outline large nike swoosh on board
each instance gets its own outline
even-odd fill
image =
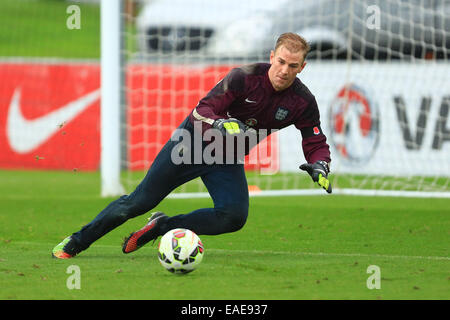
[[[11,147],[15,152],[22,154],[27,153],[37,148],[46,141],[59,130],[61,124],[70,122],[74,118],[100,97],[100,89],[91,92],[43,116],[31,120],[25,119],[21,111],[20,104],[20,99],[21,93],[20,89],[16,89],[13,95],[10,103],[6,126],[8,140]]]

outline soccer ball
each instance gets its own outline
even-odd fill
[[[168,231],[161,239],[158,246],[158,257],[161,264],[170,272],[180,274],[188,273],[196,269],[203,259],[204,249],[203,245],[199,237],[193,232],[191,230],[178,228]]]

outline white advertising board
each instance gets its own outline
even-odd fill
[[[408,63],[331,63],[308,63],[299,77],[315,96],[321,113],[321,126],[330,146],[332,161],[331,166],[332,172],[391,175],[450,176],[450,64],[441,64],[434,62]],[[293,126],[279,131],[280,155],[280,172],[298,171],[298,167],[304,160],[301,144],[301,133]]]

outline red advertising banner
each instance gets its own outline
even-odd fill
[[[83,170],[97,169],[99,164],[100,137],[99,118],[100,112],[99,95],[100,71],[99,66],[95,64],[36,64],[28,63],[22,64],[2,63],[0,69],[0,168],[17,168]]]
[[[128,112],[128,153],[131,169],[143,169],[148,167],[161,148],[170,138],[173,131],[189,114],[203,96],[218,82],[227,74],[231,67],[227,66],[209,66],[203,67],[160,65],[131,65],[127,71],[127,88],[129,105]]]
[[[96,64],[25,64],[3,63],[0,68],[0,168],[64,169],[69,170],[95,170],[99,168],[100,153],[100,67]],[[146,170],[174,130],[185,118],[203,96],[230,70],[231,66],[204,66],[132,65],[128,67],[126,80],[127,116],[128,162],[131,170]],[[277,139],[271,136],[261,145],[270,160],[264,159],[256,164],[247,165],[246,169],[259,169],[264,168],[269,172],[278,170]]]

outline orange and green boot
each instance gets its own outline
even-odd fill
[[[52,251],[52,257],[60,259],[68,259],[73,257],[80,252],[76,250],[75,242],[70,235],[69,237],[65,238],[62,242],[55,246]]]

